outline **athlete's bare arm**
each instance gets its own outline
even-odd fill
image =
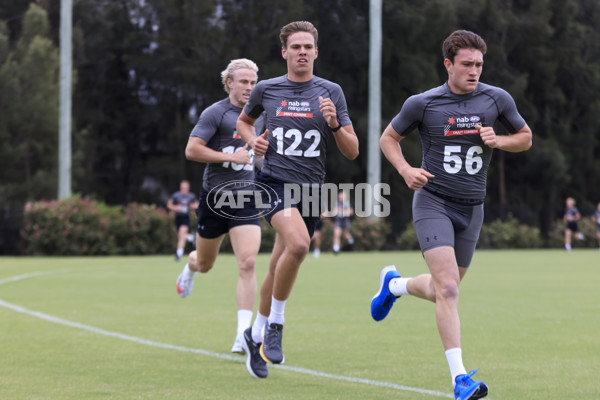
[[[399,142],[403,139],[393,128],[390,123],[384,131],[380,139],[380,146],[384,155],[404,179],[408,187],[412,190],[417,190],[425,186],[429,178],[433,178],[435,176],[422,168],[414,168],[407,162],[402,153],[401,147]]]
[[[520,152],[528,150],[532,145],[532,131],[526,123],[519,131],[510,135],[497,135],[492,127],[484,127],[478,126],[483,143],[491,148],[498,148],[498,149],[510,152]]]
[[[247,148],[247,144],[239,150],[233,153],[226,153],[214,150],[206,146],[206,141],[198,137],[192,137],[189,138],[185,151],[186,158],[189,160],[199,162],[210,163],[233,162],[239,164],[251,164],[251,159]]]
[[[353,161],[359,154],[359,144],[358,139],[354,130],[352,124],[341,127],[333,133],[337,146],[345,157]],[[337,110],[335,105],[331,99],[319,96],[320,111],[321,111],[330,128],[335,129],[340,125],[337,119]]]
[[[236,128],[238,133],[245,142],[248,143],[253,150],[255,155],[262,156],[266,153],[269,144],[267,140],[268,130],[266,130],[263,134],[256,136],[254,128],[255,119],[248,116],[243,110],[238,118]]]

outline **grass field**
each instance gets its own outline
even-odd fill
[[[184,263],[175,263],[171,257],[24,258],[0,258],[0,399],[263,399],[423,399],[452,398],[448,368],[435,325],[433,304],[409,297],[399,299],[387,319],[376,324],[369,314],[370,299],[378,288],[378,274],[381,267],[394,262],[403,275],[410,276],[426,271],[420,252],[389,253],[343,253],[336,257],[327,252],[318,259],[307,257],[287,307],[284,341],[286,364],[280,367],[271,367],[267,380],[253,379],[246,370],[244,357],[229,354],[235,334],[236,315],[234,294],[237,273],[233,256],[221,255],[211,273],[197,277],[194,289],[188,299],[180,299],[175,293],[175,281]],[[479,251],[461,289],[460,313],[463,330],[463,352],[466,369],[481,368],[476,377],[487,382],[492,400],[600,399],[600,252],[591,249],[571,251]],[[259,255],[257,278],[262,282],[268,255]]]

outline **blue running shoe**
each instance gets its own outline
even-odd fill
[[[484,382],[471,380],[471,378],[478,370],[473,370],[468,374],[464,374],[458,375],[455,379],[456,384],[454,392],[455,400],[474,400],[482,398],[488,395],[488,387]]]
[[[380,273],[380,288],[379,290],[372,299],[371,306],[371,312],[372,318],[376,321],[381,321],[387,316],[397,298],[390,291],[388,286],[391,279],[400,277],[401,276],[393,265],[391,265],[383,268]]]

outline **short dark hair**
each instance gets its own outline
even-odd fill
[[[477,34],[473,32],[465,30],[456,30],[449,35],[443,42],[442,49],[444,59],[449,59],[453,64],[455,56],[459,50],[464,48],[469,49],[476,49],[485,55],[487,48],[485,41]]]
[[[305,21],[296,21],[288,24],[281,28],[280,33],[280,40],[283,48],[287,48],[287,41],[290,35],[297,32],[307,32],[311,34],[314,38],[315,46],[317,45],[318,37],[318,31],[311,22]]]

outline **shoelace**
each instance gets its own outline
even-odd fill
[[[278,340],[274,340],[270,342],[272,343],[268,343],[267,346],[273,349],[279,349],[281,348],[280,343]],[[281,331],[277,329],[277,326],[272,329],[269,326],[269,330],[273,332],[274,332],[274,338],[277,338],[279,335]]]
[[[188,276],[184,276],[181,282],[183,286],[187,289],[188,288],[190,284],[193,279],[193,276],[192,278]]]
[[[181,279],[183,280],[180,280],[179,289],[181,292],[185,292],[186,291],[188,287],[187,283],[185,279]]]
[[[475,370],[471,370],[468,375],[464,378],[458,383],[456,384],[460,384],[462,386],[466,386],[466,387],[470,386],[472,382],[473,382],[471,378],[474,374],[478,372],[479,369]]]
[[[386,297],[382,305],[383,308],[388,308],[397,300],[397,296],[396,298],[390,291],[390,295]]]

